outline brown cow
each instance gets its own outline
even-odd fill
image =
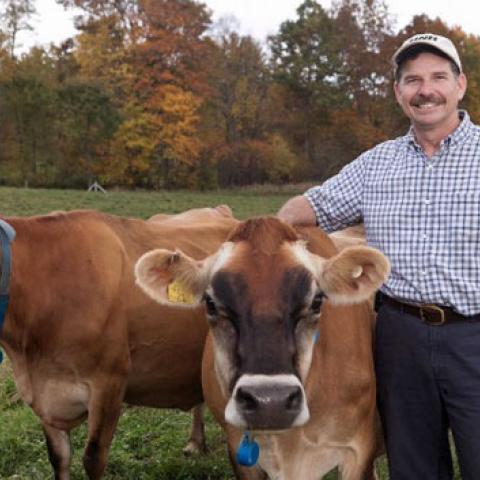
[[[10,285],[10,303],[0,341],[12,363],[15,382],[22,398],[40,418],[46,436],[50,460],[58,480],[69,480],[70,449],[69,432],[88,417],[88,435],[83,464],[90,480],[96,480],[102,477],[106,465],[108,452],[123,401],[133,405],[189,409],[203,401],[201,386],[201,360],[207,328],[203,308],[159,306],[134,285],[133,266],[141,255],[155,247],[181,248],[198,260],[215,251],[238,222],[223,207],[219,209],[202,209],[161,220],[147,221],[122,218],[91,211],[78,211],[25,218],[11,217],[4,219],[17,231],[12,247],[13,264]]]
[[[136,265],[137,282],[157,301],[166,303],[166,285],[173,279],[180,281],[193,292],[203,296],[210,328],[203,360],[203,383],[206,402],[228,435],[229,453],[238,479],[317,480],[337,465],[344,480],[361,480],[371,474],[375,445],[375,385],[372,355],[371,311],[365,300],[382,284],[389,272],[388,260],[379,252],[366,246],[350,247],[335,255],[335,248],[326,235],[315,228],[304,233],[309,235],[309,248],[291,227],[275,218],[258,218],[241,224],[219,251],[203,261],[197,261],[180,252],[173,252],[160,249],[146,254]],[[261,449],[257,466],[248,469],[235,463],[235,451],[245,431],[250,431]],[[321,333],[315,342],[317,328]]]

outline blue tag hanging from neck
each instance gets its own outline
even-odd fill
[[[236,455],[237,462],[241,465],[247,467],[253,467],[257,463],[259,455],[259,447],[258,443],[250,439],[250,435],[247,431],[243,437],[237,450]]]

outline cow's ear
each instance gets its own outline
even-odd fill
[[[188,292],[199,298],[206,286],[204,285],[203,276],[201,272],[203,262],[194,260],[180,251],[173,252],[168,250],[161,249],[157,249],[146,253],[138,260],[135,266],[135,271],[136,283],[153,299],[160,303],[168,304],[171,303],[168,298],[168,286],[171,282],[176,281]]]
[[[333,303],[342,304],[348,304],[357,303],[368,299],[386,280],[390,272],[390,265],[388,259],[379,251],[370,247],[360,246],[356,247],[349,247],[333,257],[323,261],[319,273],[319,282],[322,289]]]

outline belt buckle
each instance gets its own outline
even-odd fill
[[[422,320],[426,323],[430,325],[437,326],[439,326],[445,323],[446,319],[444,310],[442,308],[435,305],[420,305],[420,316]],[[427,311],[434,312],[439,315],[439,319],[435,321],[430,320],[425,317],[425,313],[424,310]]]

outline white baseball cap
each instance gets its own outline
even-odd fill
[[[407,39],[397,50],[392,57],[392,61],[396,69],[398,65],[398,59],[401,53],[416,45],[428,45],[442,52],[450,58],[458,67],[461,73],[462,69],[460,58],[456,48],[452,41],[444,36],[428,33],[424,33],[420,34],[417,34]]]

